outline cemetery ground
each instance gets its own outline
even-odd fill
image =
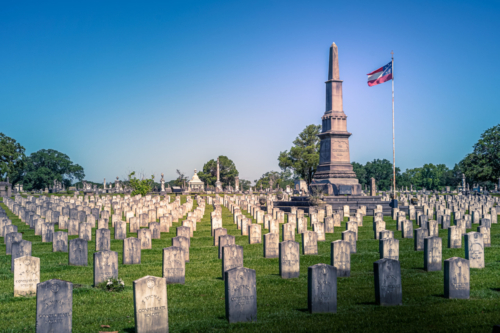
[[[310,314],[307,310],[307,268],[318,263],[330,264],[330,242],[341,239],[341,232],[345,230],[346,217],[341,227],[336,227],[334,234],[326,234],[326,241],[318,242],[318,255],[300,255],[300,278],[282,279],[279,275],[279,259],[267,259],[263,257],[263,244],[248,244],[248,236],[242,236],[233,221],[233,216],[226,207],[222,207],[223,227],[228,230],[228,234],[236,236],[236,244],[243,246],[244,267],[256,270],[258,315],[257,322],[229,324],[225,318],[224,282],[221,278],[221,260],[217,258],[218,248],[213,246],[210,228],[210,217],[213,207],[207,204],[205,214],[191,240],[190,262],[186,263],[185,284],[167,285],[170,332],[322,332],[342,332],[357,331],[380,332],[420,332],[425,331],[446,332],[491,332],[493,326],[500,323],[500,224],[491,224],[491,247],[485,249],[485,269],[470,269],[470,300],[452,300],[444,298],[443,270],[435,272],[424,272],[424,252],[414,250],[414,239],[402,239],[401,232],[396,230],[396,222],[388,216],[384,218],[387,230],[393,230],[395,238],[399,239],[403,297],[403,306],[385,307],[375,305],[373,263],[379,259],[379,241],[374,239],[372,217],[367,215],[360,230],[356,253],[351,255],[351,277],[338,279],[337,314]],[[170,228],[170,233],[161,233],[161,239],[152,239],[152,250],[142,250],[141,265],[122,265],[123,240],[115,240],[110,221],[111,239],[111,250],[119,253],[119,278],[124,280],[126,287],[122,293],[108,292],[93,287],[93,255],[95,248],[95,228],[88,249],[88,267],[68,266],[68,253],[52,253],[52,243],[45,243],[5,206],[1,204],[24,239],[32,242],[32,256],[40,258],[40,282],[57,278],[74,283],[73,300],[73,332],[93,332],[104,331],[135,332],[132,282],[147,275],[162,276],[162,249],[170,246],[177,226],[181,226],[181,219]],[[0,240],[0,332],[35,332],[36,297],[13,297],[13,275],[10,270],[11,256],[5,254],[5,244]],[[440,230],[439,235],[443,240],[443,261],[454,256],[464,258],[464,242],[461,249],[447,249],[447,230]],[[478,224],[474,225],[466,231],[476,231]],[[128,233],[126,237],[137,237],[135,233]],[[301,243],[301,236],[296,234],[296,241]],[[269,231],[262,228],[263,235]],[[100,326],[109,324],[109,329]],[[71,240],[79,236],[68,236]]]

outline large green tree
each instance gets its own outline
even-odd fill
[[[56,180],[62,183],[67,187],[71,185],[72,181],[77,179],[80,181],[84,179],[85,175],[83,167],[77,164],[74,164],[66,154],[50,149],[47,150],[43,149],[31,154],[28,158],[26,158],[25,168],[23,174],[23,185],[26,190],[37,189],[41,189],[53,185],[53,181]]]
[[[372,178],[375,178],[377,186],[380,190],[389,190],[392,185],[393,173],[392,163],[386,159],[381,160],[377,159],[371,162],[367,162],[365,166],[366,174],[366,179],[368,180]],[[396,176],[397,178],[400,172],[400,168],[396,167]],[[396,186],[400,186],[397,183]]]
[[[369,183],[366,176],[367,174],[365,167],[361,164],[356,162],[352,162],[353,170],[356,174],[357,178],[359,182],[362,186],[363,187],[364,185]]]
[[[278,158],[279,166],[283,171],[292,170],[295,174],[297,176],[305,180],[310,185],[319,163],[319,156],[320,140],[318,136],[322,126],[313,124],[307,126],[293,142],[294,146],[290,150],[281,152]]]
[[[280,188],[285,189],[287,185],[293,186],[294,182],[291,171],[286,171],[281,172],[273,171],[267,172],[262,175],[260,179],[255,180],[256,185],[255,186],[259,191],[261,183],[264,190],[270,187],[270,181],[272,180],[273,184],[273,188]]]
[[[473,152],[467,155],[459,164],[459,166],[469,181],[481,183],[490,182],[495,183],[500,176],[500,124],[486,130],[481,136],[478,142],[473,147]]]
[[[239,175],[239,173],[233,161],[225,156],[221,155],[219,158],[219,162],[220,180],[225,186],[229,185],[234,186],[235,177]],[[199,178],[208,186],[215,186],[217,179],[217,160],[213,159],[204,164],[202,171],[198,172]]]
[[[25,148],[18,143],[15,139],[9,137],[2,133],[0,133],[0,179],[5,181],[8,176],[9,180],[12,184],[18,183],[21,178],[24,165],[25,161]]]

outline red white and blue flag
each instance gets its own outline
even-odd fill
[[[384,66],[368,74],[368,86],[372,86],[380,84],[390,80],[393,79],[392,66],[392,60],[391,62]]]

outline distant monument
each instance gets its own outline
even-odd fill
[[[322,118],[322,132],[318,135],[321,139],[320,148],[320,158],[319,165],[311,183],[311,188],[319,189],[331,195],[342,195],[346,194],[355,195],[361,195],[361,186],[350,162],[349,143],[349,138],[352,134],[347,131],[347,117],[343,110],[342,82],[339,78],[338,51],[336,44],[334,42],[330,48],[328,81],[326,81],[326,111]]]
[[[221,192],[223,191],[222,187],[222,183],[220,181],[220,171],[219,162],[219,158],[217,158],[217,180],[215,184],[216,188],[216,192]]]

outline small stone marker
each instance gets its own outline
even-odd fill
[[[413,238],[413,222],[409,220],[404,220],[402,223],[402,237],[405,238]]]
[[[11,255],[12,253],[12,244],[15,242],[20,242],[22,239],[22,234],[17,232],[10,232],[12,233],[8,233],[5,237],[6,247],[6,255]]]
[[[98,221],[98,229],[108,229],[108,219],[106,218],[100,218]]]
[[[295,241],[295,224],[289,223],[287,223],[282,225],[282,240],[285,241],[290,240]]]
[[[437,271],[441,270],[442,266],[442,239],[439,237],[428,237],[424,239],[424,269],[427,271]]]
[[[80,223],[79,226],[79,238],[87,241],[91,241],[92,239],[92,225],[89,223]]]
[[[401,277],[400,262],[397,260],[393,260],[388,258],[384,258],[374,262],[375,293],[376,303],[385,306],[402,305],[402,292]]]
[[[350,277],[350,245],[348,241],[338,240],[331,243],[331,265],[337,269],[337,277]]]
[[[456,299],[469,299],[470,293],[470,276],[469,261],[465,259],[456,257],[453,257],[444,261],[444,292],[445,298]]]
[[[342,233],[342,240],[347,241],[350,245],[350,252],[352,253],[356,253],[356,236],[354,232],[352,231],[345,231],[343,232]]]
[[[112,251],[102,251],[98,252],[94,252],[94,286],[96,286],[100,283],[112,278],[117,280],[118,276],[118,252]]]
[[[110,230],[108,229],[97,229],[96,232],[95,251],[109,251],[110,249]]]
[[[222,279],[226,278],[225,277],[225,272],[231,269],[238,267],[243,267],[243,247],[238,245],[225,245],[222,250]]]
[[[317,234],[313,231],[307,231],[303,233],[302,234],[302,254],[305,255],[317,255],[318,253],[317,244],[318,238]]]
[[[15,259],[25,256],[31,256],[32,254],[32,244],[30,241],[22,240],[21,241],[12,243],[11,252],[12,252],[11,257],[11,271],[14,271],[14,263]]]
[[[238,267],[226,271],[224,275],[225,285],[225,297],[226,317],[229,323],[256,321],[257,319],[257,305],[256,282],[256,274],[255,270],[243,267]]]
[[[130,217],[129,228],[129,232],[132,233],[137,233],[140,228],[140,219],[137,217],[132,217],[131,219]]]
[[[120,221],[116,221],[118,222],[115,222],[115,239],[123,239],[127,238],[127,222]]]
[[[163,276],[166,280],[167,284],[185,284],[185,266],[184,251],[179,247],[173,247],[163,248]]]
[[[127,265],[134,264],[140,264],[141,262],[141,241],[137,238],[130,237],[125,239],[124,238],[123,247],[123,254],[122,263]]]
[[[186,237],[181,236],[177,236],[177,237],[172,238],[172,246],[182,248],[184,255],[185,262],[189,262],[189,255],[190,239]]]
[[[68,222],[68,235],[72,236],[73,235],[78,235],[79,233],[79,224],[78,220],[74,219],[70,219]]]
[[[414,230],[414,250],[417,251],[423,251],[424,249],[424,240],[427,236],[427,230],[422,228],[419,228]]]
[[[229,235],[223,235],[219,236],[219,259],[222,259],[222,251],[224,246],[233,245],[235,245],[235,236]],[[218,230],[222,229],[223,228],[218,228]]]
[[[261,225],[259,224],[252,224],[248,226],[249,230],[249,244],[258,244],[262,243],[261,229]]]
[[[491,230],[489,227],[479,226],[481,227],[477,227],[477,232],[480,232],[483,236],[484,247],[491,247]]]
[[[324,223],[319,222],[314,224],[313,225],[313,233],[314,231],[317,235],[317,241],[324,241],[326,240],[325,236]]]
[[[164,332],[169,333],[168,318],[167,291],[167,284],[165,278],[150,276],[146,276],[133,282],[134,300],[135,329],[137,333]]]
[[[53,241],[54,225],[55,224],[49,223],[43,223],[42,226],[42,242],[51,242]]]
[[[270,233],[274,233],[279,234],[279,222],[277,220],[273,219],[272,218],[269,222],[269,231]]]
[[[53,252],[68,252],[68,233],[63,231],[59,231],[54,233],[53,242]]]
[[[438,224],[436,220],[429,220],[428,222],[427,220],[428,237],[438,237],[439,235],[439,231]]]
[[[88,266],[88,243],[85,239],[77,238],[69,241],[69,256],[68,254],[69,265],[84,266]]]
[[[399,240],[397,239],[391,238],[389,239],[385,239],[379,240],[379,251],[380,257],[381,259],[386,258],[394,260],[399,260]]]
[[[218,228],[214,230],[214,246],[219,246],[219,237],[226,235],[227,235],[227,229],[225,228]]]
[[[391,230],[384,230],[379,233],[379,240],[387,239],[391,239],[394,238],[394,232]]]
[[[333,217],[329,216],[325,218],[325,233],[334,233],[334,221]]]
[[[373,224],[374,229],[374,239],[378,240],[379,238],[380,240],[380,232],[384,231],[386,227],[386,225],[385,221],[378,221]]]
[[[317,264],[312,266],[308,267],[308,308],[310,313],[337,313],[337,269],[333,266],[322,264]]]
[[[161,239],[160,226],[161,225],[157,222],[151,222],[149,225],[151,236],[152,239]]]
[[[176,228],[176,236],[181,236],[185,237],[190,238],[190,228],[185,226],[180,226]]]
[[[272,233],[268,233],[264,235],[264,258],[278,258],[279,256],[279,251],[278,247],[279,241],[279,234]]]
[[[484,238],[482,234],[478,232],[469,232],[464,236],[465,248],[465,259],[468,259],[469,261],[470,268],[485,268],[484,259]]]
[[[300,273],[300,262],[299,243],[294,241],[286,241],[279,243],[279,259],[280,257],[279,266],[280,276],[285,279],[299,277]]]
[[[56,279],[52,279],[44,282],[37,285],[36,316],[36,333],[68,333],[72,332],[72,310],[73,288],[73,284],[70,282]]]
[[[357,222],[346,222],[346,229],[347,231],[351,231],[355,233],[356,239],[357,241],[358,237],[358,226]]]
[[[455,226],[450,226],[448,229],[448,248],[461,248],[462,244],[462,231],[459,227]]]
[[[151,232],[151,230],[149,229],[140,229],[138,233],[138,238],[141,242],[141,249],[152,249]]]
[[[40,259],[36,257],[28,256],[22,256],[14,260],[14,297],[25,296],[31,296],[36,294],[36,289],[37,285],[40,281]]]

